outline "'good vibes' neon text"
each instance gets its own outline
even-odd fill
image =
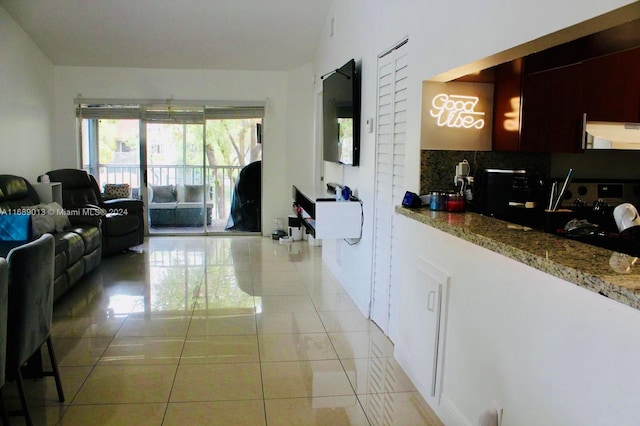
[[[432,108],[430,111],[430,115],[435,118],[439,127],[463,128],[468,129],[473,128],[482,129],[485,123],[484,118],[485,112],[474,111],[479,101],[478,97],[458,95],[438,94],[432,100]]]

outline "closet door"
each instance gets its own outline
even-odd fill
[[[407,107],[407,49],[405,40],[393,49],[379,56],[378,63],[378,74],[376,166],[373,261],[373,283],[371,307],[371,318],[387,335],[389,326],[390,285],[392,281],[391,255],[394,242],[393,222],[394,206],[401,203],[404,191],[405,144]]]

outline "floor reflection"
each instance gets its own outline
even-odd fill
[[[177,424],[272,425],[441,425],[393,358],[393,346],[380,330],[363,316],[321,260],[322,248],[309,246],[305,241],[285,245],[263,237],[154,236],[134,251],[108,258],[55,306],[53,332],[67,400],[63,405],[57,402],[53,382],[48,378],[27,384],[29,395],[38,417],[37,424],[64,425],[106,424],[167,425]],[[20,403],[11,383],[4,392],[9,408]]]

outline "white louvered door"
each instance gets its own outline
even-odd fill
[[[378,60],[377,136],[376,155],[375,207],[374,214],[373,279],[371,318],[387,335],[389,327],[389,312],[392,276],[392,248],[394,240],[393,219],[394,206],[401,203],[404,192],[404,180],[407,104],[407,40],[380,56]]]

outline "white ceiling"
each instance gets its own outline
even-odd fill
[[[0,0],[0,3],[55,65],[82,66],[196,69],[271,70],[289,70],[310,62],[332,0]]]

